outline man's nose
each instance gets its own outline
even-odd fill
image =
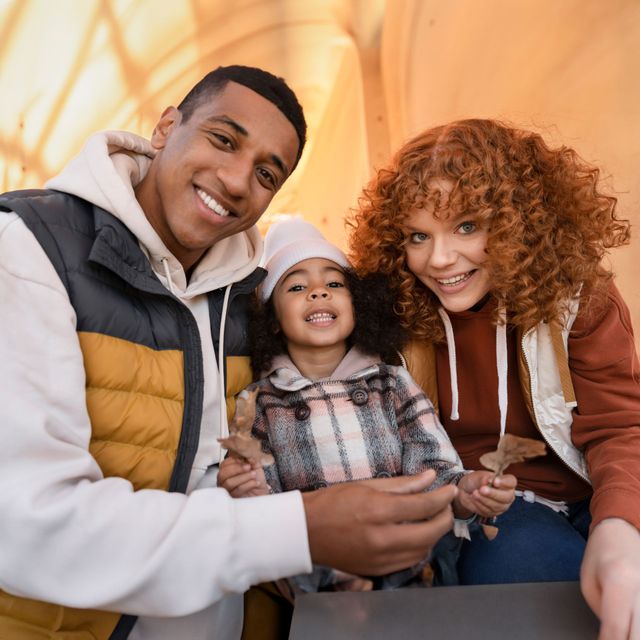
[[[249,190],[251,177],[253,170],[253,164],[238,154],[234,159],[218,169],[218,177],[229,195],[234,198],[240,198],[245,197]]]

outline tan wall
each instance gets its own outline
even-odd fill
[[[640,2],[635,0],[327,0],[194,0],[124,2],[92,0],[5,0],[0,6],[0,189],[39,186],[59,169],[93,130],[122,127],[148,136],[161,109],[177,102],[197,79],[218,64],[241,63],[259,65],[285,77],[299,94],[309,120],[309,143],[298,169],[271,206],[264,224],[283,213],[301,215],[319,225],[328,236],[344,246],[343,219],[373,168],[385,163],[391,151],[417,130],[455,118],[472,116],[499,117],[542,132],[548,140],[573,145],[585,159],[602,166],[620,200],[620,213],[640,224]],[[640,328],[640,288],[635,286],[637,239],[630,246],[611,257],[620,286],[632,310],[635,326]]]
[[[601,167],[609,188],[619,199],[619,215],[631,219],[634,233],[630,248],[618,249],[610,256],[619,286],[632,311],[635,326],[640,332],[640,288],[637,284],[640,219],[640,3],[635,0],[467,0],[406,0],[388,3],[382,47],[383,72],[391,146],[396,148],[404,139],[429,126],[464,117],[488,117],[505,119],[521,126],[539,131],[549,142],[572,146],[586,159]]]

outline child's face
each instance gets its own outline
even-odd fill
[[[285,272],[274,288],[273,299],[276,316],[289,348],[315,350],[319,347],[344,346],[355,325],[351,295],[346,286],[344,272],[335,262],[322,258],[311,258],[298,263]]]
[[[405,247],[407,266],[414,275],[437,296],[443,307],[448,311],[457,312],[467,310],[475,305],[489,292],[491,287],[486,262],[487,230],[479,226],[474,216],[447,215],[446,206],[440,208],[439,218],[433,216],[433,205],[429,204],[423,209],[416,209],[411,213],[406,222],[407,241]],[[452,187],[450,181],[438,180],[436,186],[442,192],[442,198],[446,198]]]

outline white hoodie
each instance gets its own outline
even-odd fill
[[[256,228],[220,241],[205,254],[188,283],[183,269],[152,228],[136,200],[133,188],[147,172],[154,152],[147,140],[124,132],[107,132],[90,137],[84,149],[47,187],[80,196],[114,214],[134,233],[161,282],[189,308],[198,323],[203,347],[205,390],[200,440],[189,483],[189,495],[152,490],[133,491],[128,480],[104,477],[88,451],[91,429],[85,401],[85,373],[76,331],[76,318],[64,286],[38,242],[16,214],[0,212],[0,380],[0,588],[14,594],[74,607],[107,609],[140,616],[130,638],[238,639],[242,622],[242,592],[255,583],[312,570],[302,501],[299,492],[234,501],[224,490],[211,487],[221,452],[217,440],[226,426],[208,314],[206,293],[244,278],[257,267],[262,247]]]

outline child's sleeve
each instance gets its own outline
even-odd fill
[[[439,421],[432,403],[404,368],[397,366],[396,403],[396,413],[398,429],[403,448],[402,457],[403,475],[410,475],[419,473],[427,469],[435,469],[437,478],[431,488],[450,483],[457,483],[464,472],[462,463],[446,432]]]
[[[269,435],[269,424],[263,403],[261,400],[261,394],[259,393],[256,400],[256,414],[252,428],[252,435],[260,442],[263,453],[273,455]],[[274,462],[263,467],[265,478],[270,487],[271,493],[281,493],[283,490],[278,471],[277,461],[274,455]]]

